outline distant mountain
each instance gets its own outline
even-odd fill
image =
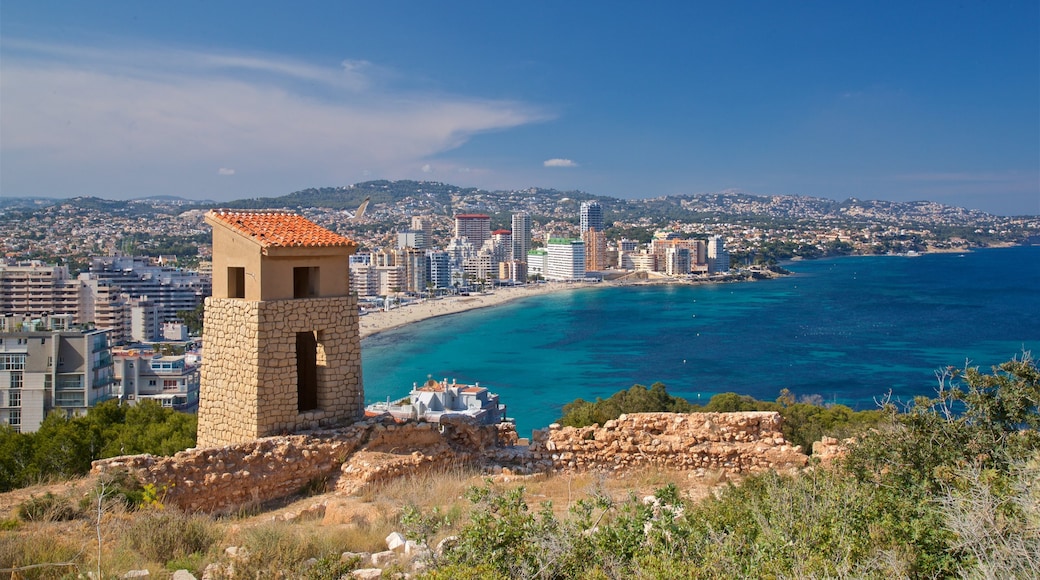
[[[120,214],[179,213],[186,204],[200,208],[224,207],[234,209],[287,209],[295,211],[311,208],[352,211],[369,198],[368,215],[378,219],[390,217],[399,222],[411,215],[453,215],[459,213],[488,213],[496,224],[508,224],[509,214],[522,210],[541,220],[576,220],[581,202],[593,199],[603,205],[605,221],[635,223],[642,219],[658,223],[706,221],[765,224],[777,227],[810,223],[844,225],[867,225],[886,224],[944,226],[975,226],[1008,220],[982,212],[925,201],[903,202],[849,199],[843,201],[795,195],[766,196],[734,191],[699,194],[680,194],[647,199],[623,199],[577,191],[534,188],[500,191],[491,191],[436,182],[405,180],[377,180],[345,186],[310,188],[277,197],[243,199],[227,202],[199,201],[164,195],[147,197],[128,202],[86,197],[67,199],[23,198],[0,198],[0,209],[12,213],[28,212],[56,204]]]
[[[333,187],[309,188],[278,197],[243,199],[221,204],[222,207],[238,209],[297,208],[319,207],[340,210],[352,210],[357,208],[366,198],[370,198],[370,205],[395,204],[409,198],[415,197],[428,200],[434,207],[447,208],[451,207],[453,197],[471,195],[481,190],[474,188],[464,188],[437,182],[403,180],[397,181],[377,180],[347,186]]]
[[[31,209],[51,206],[61,201],[60,199],[32,197],[4,197],[0,196],[0,210],[11,209]]]
[[[379,180],[340,187],[310,188],[279,197],[246,199],[225,203],[223,207],[249,209],[272,208],[354,210],[365,198],[370,198],[370,208],[384,207],[410,211],[415,214],[428,213],[443,215],[466,212],[477,212],[499,215],[521,210],[552,219],[572,219],[578,214],[580,201],[595,200],[602,205],[608,221],[635,221],[643,217],[659,221],[675,220],[764,221],[777,225],[801,223],[805,221],[866,224],[889,222],[952,225],[965,225],[992,222],[998,218],[984,212],[960,208],[927,201],[901,202],[849,199],[843,201],[805,196],[785,195],[764,196],[741,192],[672,195],[648,199],[624,199],[593,195],[585,192],[535,188],[504,191],[489,191],[434,182],[404,180],[398,181]]]
[[[198,200],[185,198],[173,195],[153,195],[144,197],[131,199],[134,202],[153,202],[183,205],[193,205],[212,206],[218,203],[212,200]]]

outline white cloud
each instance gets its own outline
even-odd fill
[[[553,158],[547,160],[543,162],[543,166],[548,167],[563,167],[568,168],[572,167],[576,167],[579,165],[577,163],[569,159],[557,158]]]
[[[161,175],[197,175],[214,158],[226,159],[258,181],[275,175],[302,186],[323,179],[409,174],[429,157],[456,148],[480,132],[506,129],[546,119],[548,114],[524,103],[390,89],[381,85],[385,72],[367,61],[344,60],[339,66],[324,67],[281,57],[169,50],[115,50],[2,40],[4,68],[0,84],[3,100],[1,154],[19,161],[4,164],[3,191],[82,188],[73,176],[123,175],[125,188],[140,192],[169,178]],[[66,171],[50,171],[56,162]]]
[[[224,176],[228,176],[236,174],[235,173],[235,169],[231,168],[228,168],[222,167],[218,169],[218,175]]]
[[[421,169],[423,173],[429,173],[433,171],[433,167],[429,164],[424,164]]]

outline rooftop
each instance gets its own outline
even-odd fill
[[[211,219],[221,222],[242,235],[252,238],[263,247],[344,247],[357,245],[352,240],[322,227],[297,214],[281,211],[252,211],[212,210],[208,215]]]

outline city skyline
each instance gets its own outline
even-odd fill
[[[91,195],[112,199],[168,195],[217,200],[277,196],[309,187],[344,185],[375,179],[422,179],[495,190],[540,187],[627,198],[735,190],[764,195],[788,194],[841,199],[929,200],[1003,215],[1040,214],[1040,16],[1031,3],[949,5],[941,2],[864,5],[745,3],[724,6],[592,4],[487,6],[463,1],[433,6],[391,3],[351,6],[319,2],[301,8],[259,3],[245,13],[232,4],[208,4],[205,10],[114,2],[99,6],[55,2],[5,5],[0,23],[0,95],[3,99],[0,195],[60,197]]]

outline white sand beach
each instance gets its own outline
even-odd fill
[[[565,290],[571,290],[595,286],[587,283],[545,283],[511,287],[498,288],[485,294],[475,292],[468,296],[448,296],[414,303],[400,307],[396,307],[389,311],[372,311],[360,317],[359,325],[361,338],[430,318],[458,313],[480,308],[495,306],[520,298]]]

